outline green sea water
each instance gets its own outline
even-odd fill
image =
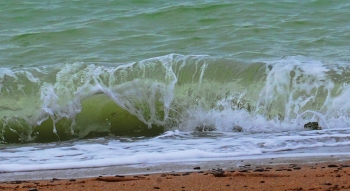
[[[119,63],[132,62],[172,53],[187,54],[203,54],[247,61],[276,58],[285,56],[300,55],[323,60],[349,60],[350,24],[348,20],[350,3],[346,0],[332,1],[309,0],[303,1],[293,1],[287,0],[275,2],[271,0],[239,1],[152,1],[116,1],[110,0],[106,1],[78,0],[72,1],[56,0],[43,2],[38,0],[22,1],[4,1],[0,3],[0,67],[14,67],[24,65],[51,65],[59,63],[71,63],[75,61]]]
[[[142,135],[153,136],[170,129],[191,130],[198,128],[231,131],[232,127],[225,129],[208,122],[207,118],[215,116],[210,109],[225,111],[226,107],[222,100],[230,100],[230,110],[242,110],[264,116],[268,120],[278,118],[279,122],[293,123],[301,113],[311,110],[329,117],[327,111],[336,111],[343,102],[331,102],[338,96],[346,95],[349,74],[350,46],[350,2],[344,0],[334,1],[309,0],[305,1],[208,1],[91,1],[74,1],[56,0],[44,2],[36,0],[26,1],[0,1],[0,123],[0,142],[50,141],[74,137],[101,136],[111,133],[118,135]],[[276,67],[268,63],[279,59],[283,60]],[[242,126],[243,131],[264,131]],[[287,125],[286,129],[302,128],[302,123],[292,128]],[[342,115],[348,116],[348,108],[344,108]],[[199,119],[195,114],[207,111]],[[289,74],[280,78],[275,77],[284,73]],[[315,88],[307,91],[306,86]],[[322,69],[314,71],[315,66]],[[273,85],[277,80],[281,83]]]

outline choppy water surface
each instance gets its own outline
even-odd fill
[[[17,3],[13,1],[0,4],[0,32],[0,172],[28,170],[73,168],[146,163],[233,159],[237,157],[262,156],[292,156],[340,154],[347,155],[349,142],[349,113],[350,81],[349,55],[350,29],[346,18],[350,17],[348,10],[350,4],[346,1],[283,1],[279,2],[269,1],[196,1],[188,2],[174,1],[154,2],[134,1],[130,2],[60,1],[43,2],[36,1]],[[303,127],[307,122],[317,122],[322,130],[308,130]]]

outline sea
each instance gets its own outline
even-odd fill
[[[329,1],[315,0],[254,0],[250,1],[242,0],[195,0],[191,1],[173,0],[132,0],[128,1],[62,0],[43,1],[39,0],[13,0],[0,2],[0,175],[15,172],[106,167],[123,167],[130,165],[184,164],[189,163],[231,160],[317,156],[322,157],[336,155],[350,158],[350,34],[350,2],[346,0]]]

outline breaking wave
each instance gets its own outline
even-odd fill
[[[131,63],[74,63],[35,67],[1,68],[0,73],[0,143],[23,142],[43,142],[108,135],[109,134],[125,136],[156,136],[168,130],[197,131],[215,130],[220,131],[265,132],[296,131],[304,130],[304,124],[311,121],[318,122],[322,128],[349,128],[350,90],[349,85],[350,69],[346,63],[327,63],[299,56],[289,57],[262,62],[244,63],[228,59],[199,55],[187,55],[172,54]]]

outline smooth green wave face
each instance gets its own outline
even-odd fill
[[[318,121],[324,128],[348,126],[349,107],[347,103],[349,70],[350,30],[348,23],[350,3],[346,1],[264,1],[124,1],[66,1],[57,0],[49,2],[33,1],[28,2],[12,1],[0,2],[0,143],[39,141],[44,142],[109,135],[134,136],[154,136],[169,130],[177,129],[187,131],[204,130],[262,132],[302,129],[305,122]]]

